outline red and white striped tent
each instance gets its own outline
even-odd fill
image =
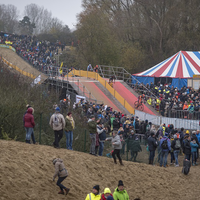
[[[159,78],[165,77],[172,78],[172,85],[179,88],[185,86],[187,86],[187,79],[192,78],[194,74],[200,74],[200,51],[179,51],[179,52],[169,58],[158,64],[143,72],[137,74],[133,74],[133,82],[134,82],[136,78],[139,82],[143,82],[145,84],[147,83],[154,82],[154,78],[156,78],[161,77]]]

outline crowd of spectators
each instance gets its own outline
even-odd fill
[[[145,94],[145,96],[146,102],[158,111],[162,116],[178,118],[196,119],[199,120],[200,114],[199,116],[200,100],[200,90],[196,91],[191,87],[182,87],[180,90],[176,87],[174,87],[170,84],[164,84],[164,85],[159,83],[156,85],[152,83],[150,85],[148,84],[144,86],[141,82],[141,84],[136,84],[131,86],[140,94]]]
[[[15,48],[17,54],[35,68],[40,71],[51,76],[66,74],[68,69],[64,66],[62,68],[62,72],[59,71],[60,68],[59,63],[59,52],[63,50],[65,45],[58,41],[54,43],[45,40],[41,41],[38,40],[35,36],[21,35],[10,34],[6,34],[6,36],[2,35],[0,37],[0,42],[1,44],[5,44],[9,43],[13,48]]]

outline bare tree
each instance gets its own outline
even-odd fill
[[[15,6],[13,5],[9,5],[11,4],[6,5],[2,4],[1,6],[0,4],[0,15],[1,27],[3,31],[11,33],[14,33],[16,29],[16,27],[18,23],[19,12]]]
[[[33,23],[34,23],[36,27],[34,30],[34,34],[36,34],[36,35],[41,33],[48,32],[49,30],[49,24],[51,23],[52,19],[52,13],[50,12],[46,9],[43,8],[45,7],[41,7],[35,4],[30,4],[26,6],[25,5],[24,15],[29,17],[32,24]]]

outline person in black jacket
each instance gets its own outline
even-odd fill
[[[105,129],[100,121],[97,126],[97,132],[99,136],[99,156],[102,156],[103,154],[104,144],[106,137],[106,127]]]
[[[116,117],[113,121],[113,130],[118,130],[120,127],[119,119],[117,118]]]
[[[135,129],[136,133],[139,133],[139,120],[140,119],[136,118],[135,123]]]
[[[181,147],[181,143],[179,137],[178,139],[176,133],[174,136],[174,140],[172,141],[171,146],[173,149],[174,156],[175,160],[175,167],[178,167],[179,166],[178,159],[178,155],[180,151]]]
[[[184,152],[183,152],[185,155],[185,159],[189,160],[190,162],[191,152],[190,139],[190,135],[186,135],[183,143],[184,148]]]
[[[148,139],[148,145],[150,153],[149,160],[149,164],[152,164],[153,166],[153,163],[155,155],[155,151],[157,147],[157,142],[155,138],[155,134],[156,133],[152,132],[150,137]]]

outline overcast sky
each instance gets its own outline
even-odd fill
[[[70,29],[74,29],[77,21],[76,19],[76,15],[82,11],[81,4],[82,0],[38,0],[1,0],[0,3],[1,4],[6,4],[4,5],[11,4],[17,7],[17,8],[20,12],[20,19],[22,19],[25,6],[30,4],[33,3],[39,6],[43,6],[47,10],[52,12],[52,16],[57,18],[63,22],[64,24],[68,25]]]

